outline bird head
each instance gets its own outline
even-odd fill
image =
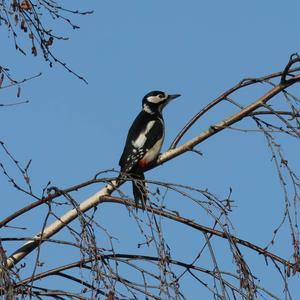
[[[170,95],[164,92],[160,91],[151,91],[144,96],[143,101],[143,110],[147,112],[152,114],[155,113],[161,113],[163,108],[172,100],[182,95],[176,94]]]

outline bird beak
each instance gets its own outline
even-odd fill
[[[168,101],[170,101],[181,96],[180,94],[175,94],[173,95],[169,95],[168,97]]]

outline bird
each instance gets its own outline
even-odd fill
[[[157,160],[161,150],[165,134],[165,126],[162,111],[169,102],[181,96],[180,94],[173,94],[171,95],[161,91],[156,90],[148,93],[142,98],[142,109],[133,122],[128,132],[123,152],[119,160],[120,172],[120,177],[129,176],[132,181],[133,194],[136,206],[137,208],[140,201],[142,208],[144,210],[148,192],[144,180],[145,180],[144,171]]]

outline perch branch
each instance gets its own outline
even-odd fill
[[[75,208],[65,213],[62,217],[51,224],[33,238],[37,240],[27,242],[13,253],[7,260],[7,268],[12,268],[12,267],[40,245],[40,239],[46,239],[51,237],[58,232],[68,224],[78,217],[78,214],[86,211],[96,206],[100,203],[103,196],[109,196],[116,188],[122,184],[122,182],[117,182],[113,180],[99,191],[84,201]],[[177,148],[169,150],[160,156],[155,165],[150,168],[153,168],[178,156],[192,149],[200,143],[231,125],[239,121],[257,109],[263,106],[269,100],[276,95],[295,83],[300,81],[300,74],[290,79],[283,82],[281,82],[256,101],[218,124],[212,126],[207,130]]]

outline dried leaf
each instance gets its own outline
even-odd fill
[[[20,24],[21,30],[23,30],[25,32],[27,32],[27,28],[25,20],[23,19],[21,22],[21,26]]]
[[[17,14],[15,14],[14,17],[15,25],[17,25],[19,21],[19,18]]]
[[[32,54],[35,56],[37,56],[37,50],[35,46],[32,46]]]
[[[20,4],[20,8],[23,10],[30,10],[32,9],[32,5],[31,4],[28,0],[26,0],[22,1],[22,3]]]
[[[50,37],[49,37],[48,41],[45,41],[44,43],[46,47],[51,46],[53,44],[53,40],[54,40],[52,36]]]
[[[286,270],[286,274],[288,278],[289,277],[291,276],[291,268],[289,265]]]
[[[30,177],[25,175],[24,174],[24,179],[27,184],[30,184]]]
[[[13,2],[11,6],[14,13],[15,12],[16,12],[18,5],[17,1],[15,0],[13,0]]]
[[[20,85],[17,90],[17,97],[20,97],[21,89]]]
[[[0,80],[0,89],[2,85],[4,80],[4,74],[2,73]]]
[[[107,298],[105,299],[110,300],[114,300],[115,299],[114,294],[113,290],[112,292],[111,290],[108,294]]]

